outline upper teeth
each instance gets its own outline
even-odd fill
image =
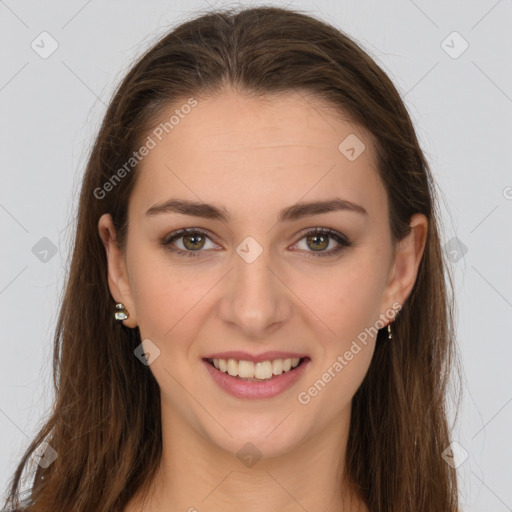
[[[213,358],[213,363],[216,368],[223,372],[227,372],[230,376],[238,376],[244,378],[269,379],[274,375],[278,375],[298,366],[300,358],[293,358],[269,360],[255,363],[251,361],[231,359],[217,359]]]

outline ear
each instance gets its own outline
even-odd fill
[[[389,273],[387,286],[384,293],[382,305],[383,311],[391,310],[391,305],[397,302],[402,306],[406,301],[412,290],[416,280],[418,270],[425,248],[428,229],[428,221],[425,215],[417,213],[411,217],[410,225],[411,229],[409,234],[402,240],[398,244],[394,260]]]
[[[116,234],[111,215],[109,214],[103,214],[98,223],[98,227],[99,233],[105,247],[108,265],[108,283],[111,294],[115,301],[123,303],[128,313],[128,319],[122,321],[124,325],[132,328],[137,326],[136,313],[132,294],[128,278],[126,263],[124,253],[117,245]],[[114,315],[115,311],[114,309],[111,314]]]

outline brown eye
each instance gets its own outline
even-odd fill
[[[344,249],[353,245],[345,236],[338,232],[329,228],[316,228],[303,233],[299,241],[305,240],[305,250],[301,251],[304,252],[306,257],[315,257],[334,256]],[[208,234],[197,228],[185,228],[174,232],[162,239],[160,243],[167,251],[181,255],[194,257],[203,255],[208,248],[206,245],[208,241],[215,246]],[[330,250],[326,250],[330,245],[332,241],[339,244]]]
[[[193,257],[198,256],[205,252],[206,242],[209,241],[212,243],[209,235],[202,231],[196,228],[185,228],[174,232],[162,239],[160,243],[166,250],[181,255],[189,256]]]
[[[181,237],[183,241],[183,245],[188,249],[192,250],[196,250],[200,249],[204,246],[204,242],[205,238],[202,234],[198,233],[194,233],[196,234],[185,235]]]
[[[312,248],[315,251],[319,250],[323,250],[327,248],[329,244],[329,236],[322,234],[314,234],[306,237],[307,241],[308,246]]]
[[[302,237],[299,241],[305,240],[306,251],[305,249],[305,257],[317,257],[332,256],[336,255],[346,248],[352,246],[352,244],[345,236],[338,232],[329,228],[316,228],[302,234]],[[332,239],[339,245],[328,251],[326,250],[329,246]]]

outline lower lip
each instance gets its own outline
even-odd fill
[[[283,392],[291,387],[302,375],[312,361],[308,358],[303,361],[299,366],[292,370],[273,377],[271,380],[258,382],[254,381],[245,381],[221,371],[217,369],[207,361],[203,360],[207,370],[217,384],[225,391],[233,396],[240,398],[258,399],[271,398]]]

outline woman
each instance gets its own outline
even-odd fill
[[[111,102],[90,155],[82,186],[71,268],[56,331],[54,357],[56,400],[51,416],[25,454],[13,478],[7,506],[17,510],[64,512],[208,510],[450,512],[458,508],[456,472],[442,455],[451,443],[445,408],[447,385],[455,354],[452,313],[440,244],[435,185],[405,106],[389,78],[359,46],[338,29],[303,13],[274,6],[207,13],[172,30],[140,58],[123,80]],[[22,501],[21,478],[31,459],[39,462],[26,499]]]

